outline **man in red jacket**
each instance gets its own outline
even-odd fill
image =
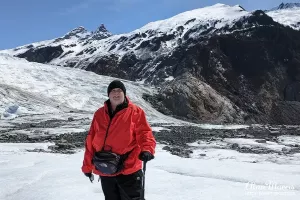
[[[98,109],[95,113],[86,140],[84,158],[82,168],[82,172],[93,181],[93,173],[100,176],[103,193],[104,192],[105,200],[133,200],[141,198],[143,173],[142,170],[142,161],[151,161],[154,157],[156,142],[149,124],[146,119],[144,111],[139,107],[131,102],[126,95],[126,89],[124,85],[121,81],[115,80],[109,84],[107,91],[109,98],[104,104],[104,106]]]

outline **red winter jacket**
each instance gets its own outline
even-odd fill
[[[86,139],[84,159],[82,169],[82,173],[94,173],[103,176],[114,176],[120,174],[130,174],[135,172],[142,168],[142,161],[138,159],[138,157],[141,151],[148,151],[154,155],[155,151],[156,142],[149,124],[148,123],[144,112],[139,106],[134,105],[127,97],[128,107],[122,109],[115,114],[112,119],[110,119],[108,105],[106,101],[104,106],[98,109],[95,113]],[[110,146],[112,152],[119,154],[124,154],[132,150],[133,150],[129,155],[124,164],[124,169],[116,174],[112,175],[103,174],[96,169],[92,163],[92,158],[95,152],[102,149],[106,132],[109,126],[107,137],[105,142],[105,146]]]

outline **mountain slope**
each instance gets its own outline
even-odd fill
[[[28,61],[31,61],[43,63],[48,63],[55,64],[54,60],[60,57],[60,59],[64,60],[64,57],[75,52],[76,53],[82,51],[87,44],[110,37],[113,34],[109,33],[103,24],[101,24],[96,31],[91,32],[87,31],[84,27],[78,27],[65,34],[64,36],[55,39],[44,41],[38,42],[22,46],[9,50],[0,51],[0,52],[4,53],[8,53],[12,55],[18,55],[18,57],[27,58]],[[36,58],[31,58],[31,54],[36,54]]]
[[[271,17],[277,22],[291,27],[297,30],[300,30],[300,3],[287,3],[285,4],[283,3],[278,6],[279,7],[274,8],[267,12],[265,13],[267,14]]]
[[[86,116],[91,117],[93,112],[95,112],[108,98],[106,93],[108,84],[115,78],[96,75],[96,74],[82,70],[70,68],[62,68],[55,66],[28,62],[24,59],[16,58],[6,54],[0,54],[0,78],[1,82],[0,86],[0,115],[2,119],[6,119],[34,115],[39,115],[42,119],[42,115],[48,115],[53,117],[62,115],[65,113],[86,113]],[[135,83],[129,81],[123,80],[127,88],[127,93],[130,99],[145,110],[150,120],[154,122],[159,119],[163,121],[164,118],[168,122],[174,122],[176,120],[163,115],[151,107],[151,105],[141,98],[144,92],[150,94],[155,93],[155,89],[151,88]]]
[[[298,8],[300,7],[300,3],[281,3],[280,5],[276,7],[269,10],[270,11],[278,10],[289,9],[294,8]]]

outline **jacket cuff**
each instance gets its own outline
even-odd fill
[[[153,156],[155,152],[153,148],[149,146],[146,146],[142,148],[142,151],[147,151],[151,153]]]
[[[92,171],[93,171],[91,167],[86,166],[82,166],[82,172],[85,173],[92,173]]]

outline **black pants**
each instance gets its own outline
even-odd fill
[[[130,175],[120,175],[113,177],[109,177],[101,176],[101,182],[103,193],[104,191],[105,200],[141,200],[142,184],[143,174],[142,170],[140,170]]]

